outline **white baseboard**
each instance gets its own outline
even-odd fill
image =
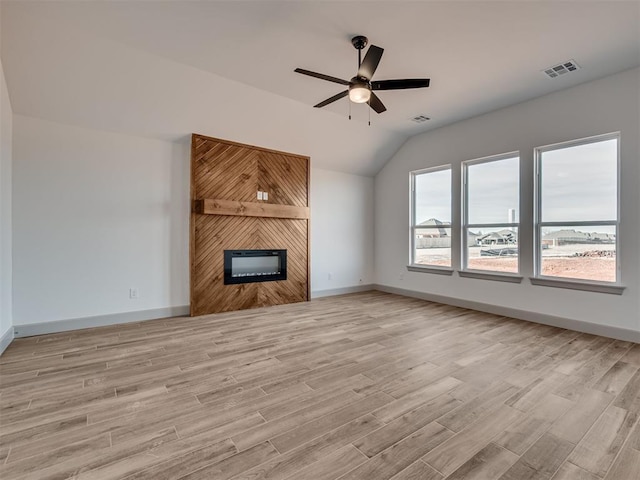
[[[312,299],[353,293],[357,293],[361,292],[374,290],[375,286],[371,284],[361,285],[340,288],[334,289],[328,289],[316,291],[311,291],[311,297]]]
[[[539,313],[499,306],[473,301],[438,295],[382,285],[374,285],[375,290],[440,303],[523,320],[581,332],[632,342],[640,343],[640,331],[631,330],[619,327],[598,324]]]
[[[478,302],[377,284],[370,284],[316,291],[312,292],[312,299],[375,290],[489,313],[582,332],[628,341],[640,343],[640,331],[570,319],[544,314]],[[7,348],[14,338],[18,338],[88,328],[188,315],[189,311],[189,305],[180,306],[96,316],[32,324],[16,325],[3,334],[0,338],[0,355]]]
[[[0,355],[2,355],[9,345],[10,345],[14,338],[14,328],[10,327],[5,333],[0,336]]]
[[[14,325],[14,334],[16,338],[26,337],[66,331],[90,328],[164,318],[189,315],[189,305],[179,306],[128,312],[63,320],[30,324]]]

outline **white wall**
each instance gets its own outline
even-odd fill
[[[180,144],[63,125],[14,114],[14,324],[19,325],[188,305],[189,137]],[[312,220],[312,290],[326,290],[372,282],[373,240],[373,178],[313,169],[311,210]],[[129,299],[131,287],[139,289],[140,299]],[[332,281],[327,280],[327,273],[332,273]]]
[[[639,123],[640,71],[636,69],[588,83],[445,127],[411,138],[377,175],[375,181],[375,250],[376,282],[382,285],[566,318],[628,329],[640,330],[640,201],[639,186],[640,174]],[[621,217],[619,262],[622,266],[622,282],[627,288],[622,296],[530,285],[528,279],[533,273],[532,244],[533,220],[533,147],[606,133],[621,131]],[[409,171],[444,164],[453,164],[454,178],[460,178],[460,163],[466,160],[520,150],[521,162],[521,246],[523,253],[521,268],[525,278],[522,285],[441,275],[407,272],[409,241]],[[460,220],[460,182],[454,182],[454,223]]]
[[[183,305],[188,304],[188,270],[189,144],[168,142],[67,126],[14,114],[13,232],[14,246],[14,324],[18,325]],[[139,288],[140,299],[129,299],[129,288]]]
[[[312,278],[311,282],[312,294],[317,295],[324,291],[373,283],[373,247],[374,243],[373,206],[373,178],[335,172],[313,168],[311,179],[311,242]]]
[[[1,61],[0,64],[0,337],[1,339],[12,326],[12,217],[11,213],[12,203],[12,111]]]

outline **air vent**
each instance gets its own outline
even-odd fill
[[[548,68],[543,70],[544,73],[551,78],[555,78],[560,76],[580,69],[580,66],[573,60],[569,60],[562,63]]]
[[[431,119],[430,118],[424,115],[419,115],[414,117],[410,120],[416,123],[422,123]]]

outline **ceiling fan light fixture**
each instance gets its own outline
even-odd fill
[[[371,96],[371,90],[367,86],[361,85],[354,85],[349,88],[349,98],[352,102],[357,103],[366,103],[370,100]]]

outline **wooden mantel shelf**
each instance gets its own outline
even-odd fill
[[[309,207],[304,207],[287,205],[252,202],[245,202],[229,200],[215,199],[198,199],[194,201],[194,211],[198,214],[256,217],[299,219],[309,219]]]

